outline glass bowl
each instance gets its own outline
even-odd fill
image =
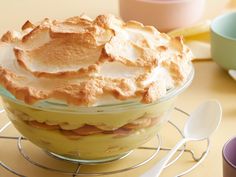
[[[44,150],[60,158],[72,161],[76,161],[82,163],[95,163],[111,161],[123,157],[134,149],[147,142],[157,134],[160,128],[168,119],[168,114],[173,108],[173,104],[179,94],[185,90],[190,84],[194,75],[194,70],[191,64],[192,69],[185,83],[179,87],[169,90],[166,95],[157,101],[151,104],[144,104],[134,101],[91,107],[72,107],[65,104],[58,103],[47,101],[43,101],[33,105],[29,105],[17,99],[3,88],[0,88],[0,95],[2,96],[3,104],[9,118],[17,130],[24,136],[33,143]]]

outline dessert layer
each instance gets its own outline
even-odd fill
[[[158,32],[153,26],[147,26],[135,21],[124,22],[113,15],[101,15],[93,20],[83,16],[79,17],[74,17],[64,20],[55,20],[45,19],[37,24],[33,24],[28,21],[22,26],[22,31],[9,31],[2,36],[0,46],[0,84],[13,94],[16,98],[24,101],[30,105],[40,100],[52,99],[62,101],[70,105],[85,106],[94,106],[109,103],[114,103],[126,100],[138,100],[144,103],[152,103],[165,95],[168,89],[174,88],[183,84],[190,72],[191,68],[190,61],[192,57],[191,51],[184,45],[181,37],[171,38],[165,34]]]

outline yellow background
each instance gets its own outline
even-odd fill
[[[46,17],[53,18],[62,19],[67,17],[79,15],[84,13],[92,17],[94,17],[99,14],[104,13],[112,13],[118,15],[119,11],[118,0],[0,0],[0,34],[9,29],[19,29],[24,22],[29,19],[34,22],[36,22]],[[217,13],[219,13],[219,10],[222,9],[229,0],[207,0],[207,9],[205,17],[211,17]]]
[[[223,117],[221,126],[213,136],[211,150],[205,161],[200,166],[187,176],[192,177],[201,177],[205,176],[214,177],[222,177],[222,163],[221,152],[223,144],[231,137],[236,136],[236,106],[235,102],[236,98],[236,82],[229,77],[226,72],[221,69],[212,61],[202,61],[195,63],[196,74],[193,82],[189,89],[181,95],[177,102],[177,106],[189,112],[190,112],[199,104],[203,101],[209,99],[216,99],[221,102],[223,109]],[[81,13],[85,13],[92,17],[102,13],[113,13],[118,15],[118,0],[32,0],[0,0],[0,33],[2,33],[9,29],[19,29],[24,22],[29,19],[34,22],[38,21],[45,17],[56,18],[60,19],[71,16],[80,15]],[[15,168],[24,173],[30,174],[30,177],[52,177],[52,174],[35,168],[26,163],[17,153],[15,146],[15,142],[7,142],[0,139],[0,159]],[[227,1],[221,0],[209,0],[207,6],[205,18],[211,18],[216,15],[223,12]],[[185,155],[182,160],[174,166],[165,170],[162,176],[166,177],[170,177],[188,166],[192,162],[185,159],[190,159],[189,155]],[[155,159],[146,165],[137,169],[125,173],[107,176],[120,177],[127,176],[134,177],[138,176],[151,167],[159,159]],[[205,148],[203,144],[195,143],[189,146],[199,152]],[[14,176],[2,168],[0,168],[0,177],[12,177]],[[176,137],[174,136],[168,139],[167,145],[172,146],[176,143]],[[162,133],[164,137],[166,133],[172,135],[173,130],[167,126]],[[0,128],[6,121],[4,113],[0,118]],[[12,126],[5,134],[15,134],[16,132]],[[235,1],[231,5],[232,8],[236,4]],[[145,156],[145,154],[140,154],[139,156]],[[61,175],[53,175],[58,177]]]

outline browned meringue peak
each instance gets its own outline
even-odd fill
[[[119,19],[112,15],[100,15],[94,21],[86,17],[73,17],[62,21],[45,19],[36,25],[28,21],[24,24],[21,32],[8,32],[2,36],[0,47],[0,84],[12,93],[18,99],[23,100],[27,103],[32,104],[38,100],[51,99],[61,100],[73,105],[95,105],[100,103],[105,103],[104,99],[112,97],[116,100],[138,99],[145,103],[150,103],[155,101],[166,94],[166,90],[181,84],[185,81],[190,72],[190,61],[192,57],[190,50],[184,45],[181,38],[171,38],[165,34],[158,32],[154,27],[146,26],[138,22],[132,21],[125,23]]]

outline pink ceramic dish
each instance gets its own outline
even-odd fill
[[[160,31],[165,32],[169,31],[176,28],[187,26],[191,25],[199,20],[202,16],[204,12],[205,4],[205,0],[120,0],[120,15],[125,21],[130,20],[136,20],[141,22],[147,25],[155,25]]]

